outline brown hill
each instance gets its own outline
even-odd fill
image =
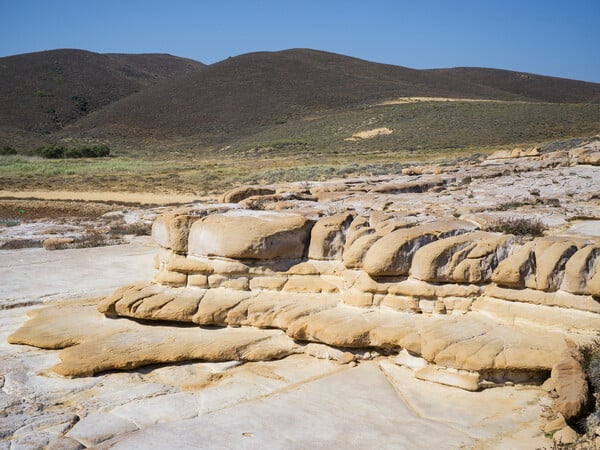
[[[600,84],[546,76],[528,73],[510,71],[497,69],[466,67],[444,69],[433,69],[428,72],[443,75],[453,80],[460,80],[518,95],[533,100],[554,103],[600,103]]]
[[[100,54],[79,50],[64,49],[18,55],[0,58],[0,126],[6,131],[11,129],[31,131],[37,133],[47,133],[55,131],[89,113],[102,108],[115,101],[168,79],[199,70],[205,66],[198,62],[165,54]]]
[[[110,136],[153,135],[163,137],[177,135],[198,135],[211,138],[220,138],[280,121],[301,117],[319,112],[377,100],[401,96],[441,96],[512,100],[527,100],[515,94],[427,71],[370,62],[346,56],[306,49],[294,49],[285,51],[252,53],[230,58],[207,67],[186,77],[159,85],[116,102],[78,122],[70,129],[70,133],[92,136]]]
[[[171,81],[120,100],[78,122],[67,131],[72,134],[91,137],[146,136],[164,137],[175,136],[197,136],[210,140],[218,140],[258,130],[263,126],[311,115],[325,110],[340,109],[367,102],[402,96],[425,96],[556,102],[582,102],[599,101],[600,85],[538,76],[525,77],[511,72],[488,69],[419,70],[370,62],[341,55],[306,49],[293,49],[277,52],[264,52],[245,54],[219,62],[183,78]]]

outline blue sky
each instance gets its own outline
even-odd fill
[[[210,63],[243,53],[301,47],[331,51],[374,61],[419,68],[469,66],[492,67],[600,82],[600,0],[505,0],[499,1],[475,0],[319,1],[308,0],[286,1],[266,1],[119,0],[0,0],[0,56],[59,48],[78,48],[98,52],[138,53],[149,52],[168,53]]]

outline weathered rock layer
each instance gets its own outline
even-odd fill
[[[136,341],[134,337],[113,336],[102,340],[83,338],[76,333],[40,334],[52,313],[46,313],[43,320],[36,318],[10,337],[10,342],[64,349],[55,371],[68,376],[86,375],[107,370],[189,359],[270,359],[300,352],[300,346],[310,342],[346,349],[371,348],[384,353],[407,352],[408,367],[419,361],[416,377],[475,390],[490,383],[544,381],[563,359],[571,341],[584,342],[600,327],[600,256],[600,241],[582,238],[551,236],[520,243],[512,236],[480,231],[475,223],[462,220],[441,220],[414,225],[396,216],[379,212],[366,217],[350,212],[314,219],[299,214],[239,210],[200,217],[183,213],[167,214],[156,220],[152,233],[162,248],[155,260],[157,271],[154,280],[123,287],[99,303],[98,309],[103,315],[163,322],[164,329],[155,329],[142,345],[119,346],[119,342]],[[168,329],[173,322],[196,325],[184,331],[186,344],[177,348]],[[196,326],[234,327],[245,331],[238,335],[200,329]],[[241,351],[267,339],[270,343],[260,351]],[[261,335],[259,329],[279,329],[277,337]]]

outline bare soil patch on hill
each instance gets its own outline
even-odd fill
[[[26,220],[49,219],[61,219],[83,217],[94,218],[99,217],[106,213],[116,209],[115,205],[100,203],[71,201],[37,200],[31,198],[13,199],[0,199],[0,219],[19,221]],[[11,194],[19,195],[24,193],[15,192]]]

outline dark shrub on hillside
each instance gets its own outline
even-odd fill
[[[110,149],[107,145],[72,147],[68,148],[64,146],[51,144],[37,148],[33,153],[44,158],[52,159],[69,158],[89,158],[106,157],[110,155]]]
[[[81,96],[72,96],[71,98],[74,102],[76,106],[79,110],[83,112],[87,112],[89,106],[88,101],[85,97]]]
[[[1,147],[0,148],[0,155],[13,155],[17,154],[17,152],[14,148],[9,145],[5,145]]]
[[[51,159],[59,159],[64,157],[66,149],[67,148],[63,146],[55,145],[49,144],[51,145],[47,145],[39,147],[34,151],[35,154],[44,158]]]

